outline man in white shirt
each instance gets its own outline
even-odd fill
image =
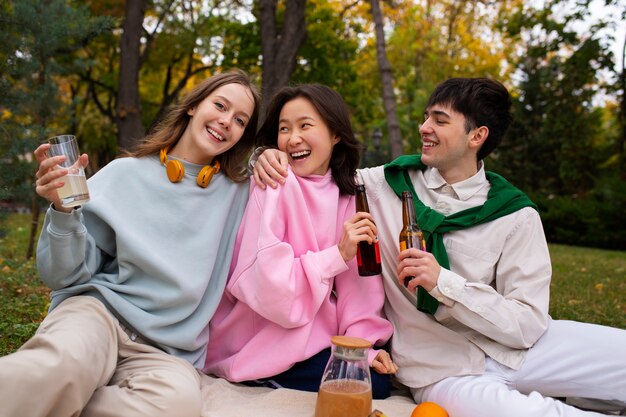
[[[626,410],[626,330],[569,321],[551,320],[548,314],[551,267],[548,249],[540,219],[535,207],[522,193],[496,174],[485,172],[482,160],[497,147],[511,120],[509,92],[500,83],[484,78],[457,78],[442,82],[430,97],[420,129],[423,144],[420,155],[404,156],[385,166],[360,170],[358,174],[366,186],[370,209],[377,225],[387,300],[384,310],[396,329],[392,341],[392,356],[399,368],[397,379],[410,388],[416,402],[432,401],[444,407],[452,417],[491,417],[600,416],[599,412],[585,411],[554,399],[558,397],[579,397],[589,399],[585,406],[599,410]],[[402,224],[400,195],[402,190],[413,191],[418,221],[427,236],[429,253],[411,249],[399,253],[398,237]],[[257,181],[273,182],[268,175],[278,179],[285,165],[285,155],[267,152],[260,156],[254,172]],[[403,284],[405,277],[412,277],[406,288]]]

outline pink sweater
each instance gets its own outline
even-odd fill
[[[354,196],[341,196],[329,170],[325,176],[299,177],[290,172],[284,186],[275,189],[259,190],[251,180],[251,194],[237,238],[230,277],[220,304],[210,323],[209,344],[204,371],[236,382],[274,376],[330,346],[330,337],[334,335],[347,335],[365,338],[375,344],[382,345],[391,337],[393,328],[382,314],[384,298],[381,276],[359,277],[355,258],[345,263],[336,245],[342,237],[342,224],[355,213]],[[369,356],[370,365],[377,352],[372,349]]]

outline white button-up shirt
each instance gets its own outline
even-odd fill
[[[527,207],[488,223],[446,233],[443,238],[450,262],[450,270],[442,268],[437,285],[430,293],[441,303],[434,316],[416,310],[416,297],[398,283],[396,273],[399,234],[402,227],[401,201],[385,181],[383,166],[359,170],[358,175],[365,185],[370,209],[378,229],[386,295],[385,311],[395,330],[392,340],[392,357],[399,367],[397,375],[400,382],[412,388],[422,387],[450,376],[480,374],[484,371],[485,354],[503,364],[515,369],[521,366],[528,348],[535,343],[547,328],[551,266],[549,253],[539,214],[533,208]],[[429,168],[424,171],[411,171],[410,176],[418,196],[424,204],[445,215],[449,215],[485,203],[490,186],[481,163],[480,171],[472,177],[456,184],[447,184],[436,168]]]

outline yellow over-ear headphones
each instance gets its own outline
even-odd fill
[[[168,178],[172,183],[180,182],[184,176],[185,170],[181,161],[173,159],[174,160],[168,160],[167,153],[169,151],[169,147],[165,147],[160,150],[160,160],[163,165],[165,165]],[[213,166],[207,165],[202,168],[198,174],[196,181],[199,187],[205,188],[208,186],[214,174],[218,173],[220,169],[220,162],[216,160]]]

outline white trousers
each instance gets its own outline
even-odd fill
[[[576,397],[601,401],[586,401],[584,406],[598,410],[607,410],[609,405],[615,410],[626,410],[626,330],[577,322],[556,320],[551,322],[547,331],[529,351],[521,368],[517,371],[502,365],[490,358],[486,358],[486,369],[483,375],[473,376],[450,377],[412,392],[417,402],[432,401],[444,407],[452,417],[588,417],[605,415],[597,412],[585,411],[557,400],[551,397]]]
[[[201,410],[200,378],[196,370],[186,361],[168,354],[150,345],[133,341],[101,302],[90,296],[74,296],[64,301],[45,318],[35,335],[17,351],[0,359],[0,417],[111,417],[115,416],[134,417],[199,417]]]

